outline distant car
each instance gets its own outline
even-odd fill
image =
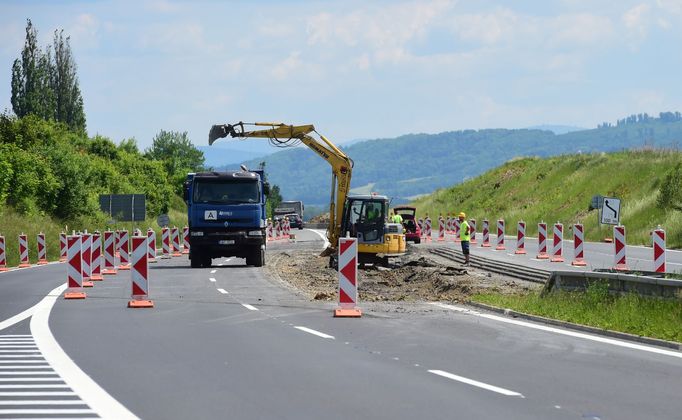
[[[416,209],[415,207],[403,206],[399,206],[394,208],[395,212],[401,216],[403,220],[403,224],[406,241],[412,241],[418,245],[421,241],[421,229],[415,219]]]

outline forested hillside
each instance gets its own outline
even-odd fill
[[[597,129],[578,131],[557,135],[549,131],[525,129],[495,129],[454,131],[437,134],[411,134],[396,138],[365,141],[349,146],[343,149],[355,162],[352,185],[355,192],[375,191],[389,196],[400,202],[461,182],[497,166],[515,157],[526,156],[544,157],[572,153],[608,152],[645,146],[659,148],[677,149],[682,138],[682,121],[679,113],[662,113],[656,118],[644,114],[634,115],[621,120],[615,125],[604,123]],[[328,164],[305,147],[280,152],[246,163],[252,167],[264,160],[271,182],[280,185],[284,199],[299,199],[312,204],[327,203],[330,183],[330,169]],[[332,139],[334,133],[324,133]]]
[[[480,220],[487,218],[493,223],[499,218],[507,220],[507,234],[515,234],[517,221],[526,220],[528,235],[537,235],[537,222],[544,221],[550,224],[560,221],[566,226],[567,238],[571,238],[570,224],[580,222],[584,224],[587,240],[598,240],[611,235],[611,228],[605,225],[600,228],[597,222],[598,210],[590,209],[591,198],[595,195],[621,198],[621,223],[626,226],[629,244],[651,244],[650,231],[660,225],[667,230],[669,246],[682,247],[682,153],[675,151],[639,150],[610,153],[599,153],[561,156],[543,159],[537,158],[525,158],[515,159],[463,183],[436,191],[413,202],[422,218],[427,212],[434,221],[439,216],[465,211],[468,217]]]

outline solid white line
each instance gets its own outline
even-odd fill
[[[307,229],[321,237],[324,242],[323,249],[325,249],[329,247],[330,245],[330,243],[327,238],[326,235],[316,230],[311,229]]]
[[[335,337],[315,330],[306,327],[300,326],[294,326],[294,328],[317,336],[323,338],[331,339],[335,339]]]
[[[0,344],[0,348],[2,349],[13,348],[23,349],[32,348],[36,348],[36,344]]]
[[[25,391],[18,391],[16,392],[0,392],[0,396],[76,396],[75,392],[65,392],[61,391],[49,392],[39,391],[41,392]]]
[[[6,389],[10,388],[25,389],[65,389],[71,388],[65,384],[20,384],[8,385],[0,384],[0,389]]]
[[[34,336],[25,334],[21,335],[8,335],[10,334],[4,335],[5,334],[1,335],[0,336],[2,338],[7,338],[11,337],[22,338],[28,338],[33,339],[33,337]],[[38,305],[37,303],[34,307]]]
[[[528,322],[511,319],[500,316],[482,313],[465,308],[435,302],[430,304],[439,307],[475,316],[515,325],[539,330],[593,341],[612,345],[674,357],[682,358],[682,352],[677,352],[669,350],[632,343],[604,337],[598,336],[535,324]]]
[[[224,294],[228,294],[228,293],[225,289],[221,288],[216,289],[221,293]]]
[[[224,262],[228,262],[232,260],[232,258],[228,258],[224,260]]]
[[[39,304],[39,303],[7,319],[1,322],[0,323],[0,331],[7,328],[30,317],[34,312]],[[31,338],[31,335],[4,335],[1,337],[27,337]]]
[[[215,264],[220,267],[224,265],[221,263],[217,263],[219,264]]]
[[[214,269],[215,270],[211,270],[210,273],[210,274],[214,274],[218,271]]]
[[[37,371],[33,370],[35,371],[0,371],[0,375],[32,375],[41,374],[45,375],[47,374],[52,375],[56,375],[57,374],[52,371]]]
[[[78,367],[75,363],[64,351],[54,337],[49,328],[49,319],[50,313],[57,299],[66,288],[66,283],[55,289],[39,303],[30,322],[30,329],[39,347],[47,361],[61,377],[79,396],[92,410],[87,410],[88,414],[94,412],[103,418],[112,419],[138,419],[135,415],[110,395]]]
[[[0,378],[0,382],[38,382],[42,381],[49,382],[65,382],[56,374],[51,374],[52,377],[29,378]]]
[[[27,353],[38,354],[41,352],[40,351],[36,349],[34,350],[30,350],[22,349],[24,350],[18,349],[20,350],[0,350],[0,353]]]
[[[38,354],[32,355],[16,355],[0,354],[0,359],[6,358],[4,359],[11,358],[21,358],[25,359],[32,358],[41,358],[42,360],[42,355]],[[3,362],[1,361],[0,361],[1,364]]]
[[[79,400],[10,400],[0,400],[0,407],[7,405],[86,405],[83,401]]]
[[[523,395],[517,392],[509,390],[488,384],[453,374],[445,371],[439,370],[428,370],[428,372],[453,380],[467,384],[494,392],[504,395],[525,398]]]
[[[93,410],[87,409],[0,409],[0,414],[96,414]]]
[[[252,311],[257,311],[259,310],[255,307],[249,304],[246,304],[242,303],[241,305],[248,309]]]
[[[44,360],[0,360],[0,367],[6,367],[2,365],[5,364],[14,363],[25,364],[44,364],[47,362]]]
[[[3,372],[2,368],[3,369],[43,369],[52,368],[47,364],[44,364],[40,365],[32,365],[28,366],[24,365],[23,366],[15,365],[0,365],[0,372]]]
[[[216,279],[212,277],[208,279],[210,280],[208,281],[215,282],[216,282]]]

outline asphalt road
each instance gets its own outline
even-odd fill
[[[116,407],[91,395],[108,394],[134,415],[146,419],[346,419],[351,418],[394,419],[435,418],[500,419],[679,419],[682,406],[678,395],[682,387],[682,353],[555,329],[445,305],[419,304],[361,304],[365,314],[362,319],[333,319],[331,304],[307,301],[262,268],[246,267],[241,259],[215,260],[213,268],[191,269],[185,257],[155,263],[150,270],[150,294],[156,305],[153,309],[126,309],[130,286],[130,273],[122,272],[94,285],[85,301],[69,301],[53,296],[51,312],[43,307],[31,318],[0,331],[0,341],[38,343],[33,353],[0,353],[0,418],[49,418],[111,416]],[[9,317],[33,305],[64,280],[66,266],[58,264],[0,275],[2,317]],[[299,247],[322,248],[321,236],[309,230],[298,232],[298,243],[270,243],[269,250]],[[5,368],[18,358],[47,362],[49,374],[17,375],[18,368]],[[97,384],[85,384],[58,354],[61,350]],[[43,385],[49,388],[29,388],[48,395],[22,396],[21,384]],[[42,382],[30,375],[57,375],[53,382]],[[74,394],[53,399],[50,393],[65,390]],[[59,345],[49,345],[48,335],[52,335]]]

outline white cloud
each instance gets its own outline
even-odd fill
[[[622,15],[622,20],[630,36],[636,41],[641,41],[646,37],[649,23],[650,25],[650,14],[651,8],[649,4],[645,4],[643,3],[628,10]]]
[[[275,65],[271,72],[272,76],[276,79],[281,81],[286,79],[293,73],[300,69],[302,65],[302,61],[300,59],[300,52],[297,51],[293,52],[286,58]]]
[[[205,33],[204,26],[198,23],[189,22],[181,23],[174,22],[168,23],[151,25],[143,29],[139,40],[139,44],[142,48],[156,50],[163,53],[180,55],[181,54],[216,54],[223,48],[218,44],[208,41]]]
[[[91,14],[81,14],[76,17],[76,21],[65,31],[65,35],[70,36],[74,46],[81,48],[94,48],[98,46],[99,32],[100,25],[97,18]]]
[[[453,30],[460,39],[487,44],[495,44],[503,40],[509,40],[517,30],[520,18],[517,14],[507,9],[500,9],[492,13],[480,14],[465,14],[453,16],[452,21]]]

